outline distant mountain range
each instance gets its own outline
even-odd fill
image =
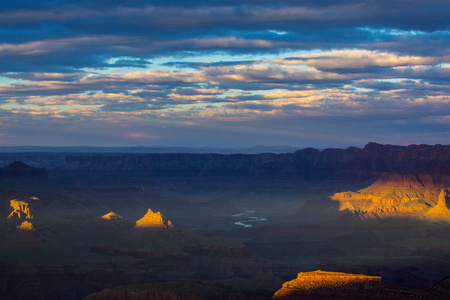
[[[249,154],[272,153],[292,153],[303,148],[300,147],[288,146],[264,146],[242,147],[178,147],[158,146],[146,147],[148,146],[125,147],[108,147],[86,146],[4,146],[0,146],[0,153],[100,153],[115,153],[119,154],[130,153],[207,153],[230,154]]]
[[[384,172],[406,172],[433,169],[450,165],[450,145],[411,145],[407,147],[369,143],[362,149],[354,147],[343,149],[330,148],[321,151],[311,148],[299,150],[292,153],[231,154],[195,153],[51,153],[6,153],[0,154],[0,166],[5,166],[15,161],[22,161],[29,165],[46,169],[50,177],[55,177],[79,175],[98,176],[109,174],[131,177],[152,178],[176,177],[193,178],[225,177],[234,178],[281,179],[291,178],[306,179],[376,179]]]

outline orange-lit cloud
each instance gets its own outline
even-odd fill
[[[130,138],[137,139],[150,139],[157,138],[153,135],[148,133],[128,133],[126,136]]]
[[[3,125],[26,144],[36,136],[35,141],[52,143],[66,137],[71,144],[70,131],[74,140],[112,143],[145,139],[168,141],[173,144],[182,143],[204,144],[217,137],[218,143],[233,140],[234,134],[241,143],[254,143],[253,138],[259,134],[261,144],[286,136],[292,145],[305,136],[323,136],[323,143],[337,136],[348,140],[348,131],[359,130],[355,135],[367,139],[363,132],[373,132],[375,138],[388,134],[396,127],[399,133],[420,131],[443,133],[450,107],[450,57],[447,3],[443,1],[417,1],[405,6],[402,0],[381,0],[372,2],[369,8],[350,0],[326,3],[315,1],[236,1],[203,3],[194,1],[188,5],[179,1],[150,3],[139,0],[128,3],[93,4],[82,1],[67,0],[38,7],[34,4],[10,2],[0,14],[0,30],[5,33],[0,44],[0,117]]]

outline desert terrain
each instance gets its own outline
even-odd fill
[[[79,153],[13,152],[0,154],[0,261],[0,298],[7,299],[147,299],[255,299],[311,297],[315,299],[371,297],[377,299],[443,299],[449,296],[450,252],[450,146],[413,145],[406,147],[370,143],[363,148],[327,149],[321,151],[310,148],[284,154],[132,153]]]

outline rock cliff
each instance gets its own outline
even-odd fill
[[[342,192],[334,194],[331,199],[339,202],[341,211],[348,210],[358,214],[369,216],[383,217],[396,216],[408,214],[419,216],[429,211],[431,207],[437,206],[436,211],[441,208],[442,205],[437,205],[439,201],[442,204],[442,200],[437,201],[444,196],[440,196],[441,190],[450,188],[450,173],[449,168],[442,168],[437,170],[403,174],[399,173],[383,173],[378,180],[368,187],[355,192]],[[444,210],[439,210],[444,214]]]
[[[349,299],[436,299],[431,295],[421,291],[408,290],[384,283],[381,277],[377,276],[370,276],[358,274],[352,274],[337,272],[328,272],[319,270],[312,272],[305,272],[299,273],[297,278],[284,283],[281,289],[275,293],[272,299],[334,299],[338,298]]]
[[[0,180],[31,180],[44,181],[48,181],[49,179],[46,172],[44,168],[37,168],[30,166],[26,164],[21,161],[16,161],[7,166],[0,169]]]
[[[31,222],[25,221],[20,224],[22,225],[17,226],[17,229],[21,230],[30,231],[35,231],[35,229]]]
[[[106,174],[111,174],[134,177],[158,178],[167,177],[196,177],[207,178],[213,176],[241,178],[245,177],[271,179],[278,178],[305,178],[310,179],[337,178],[345,178],[374,179],[378,177],[384,172],[412,171],[422,169],[434,169],[450,164],[450,145],[411,145],[406,147],[369,143],[362,149],[354,147],[343,149],[326,149],[322,151],[311,148],[300,150],[293,153],[279,154],[266,153],[254,155],[236,154],[231,155],[174,153],[126,154],[45,154],[40,153],[18,154],[5,154],[0,157],[0,165],[6,165],[16,160],[21,160],[36,166],[45,167],[52,176],[87,175],[96,177]]]
[[[144,228],[148,227],[155,228],[173,228],[175,227],[170,220],[169,220],[165,217],[159,212],[154,213],[151,209],[148,209],[147,213],[145,214],[143,218],[136,221],[136,227],[139,228]]]
[[[450,211],[449,207],[450,203],[450,192],[443,188],[439,195],[438,199],[438,203],[426,213],[423,217],[425,219],[429,221],[436,222],[440,222],[449,223],[450,225]]]
[[[123,219],[123,217],[118,214],[114,212],[109,212],[111,213],[106,214],[101,217],[103,219],[114,220]]]
[[[14,210],[9,214],[8,219],[16,218],[21,219],[25,218],[28,219],[33,219],[34,216],[31,214],[29,206],[27,202],[16,200],[18,199],[12,199],[14,200],[10,200],[10,207]]]
[[[0,231],[3,229],[9,232],[12,232],[16,229],[30,231],[34,231],[35,227],[40,227],[42,222],[40,216],[42,207],[39,198],[36,197],[18,193],[14,191],[0,191],[0,219],[4,221],[0,223]]]
[[[52,188],[52,184],[44,168],[36,168],[28,165],[20,161],[15,161],[9,165],[0,169],[0,190],[15,190],[22,193],[32,193],[34,194],[43,191],[48,190]]]

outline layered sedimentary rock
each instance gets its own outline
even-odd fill
[[[0,165],[6,165],[16,160],[21,160],[39,167],[44,167],[54,176],[80,175],[80,174],[98,177],[105,174],[111,174],[134,177],[188,177],[192,176],[205,178],[213,176],[230,177],[246,177],[271,179],[276,178],[376,178],[384,172],[403,171],[409,172],[422,169],[435,169],[450,164],[450,146],[436,145],[432,146],[424,145],[411,145],[406,147],[369,143],[362,149],[354,147],[343,149],[326,149],[322,151],[311,148],[300,150],[294,153],[278,154],[265,153],[256,155],[236,154],[230,155],[212,154],[162,153],[140,154],[67,154],[5,154],[0,157]]]
[[[299,273],[297,278],[284,283],[281,289],[276,292],[272,299],[340,299],[400,299],[436,299],[432,296],[424,292],[403,289],[395,286],[385,284],[380,276],[370,276],[359,274],[353,274],[337,272],[329,272],[319,270],[312,272],[305,272]]]
[[[304,290],[304,291],[317,289],[324,288],[338,288],[347,286],[353,284],[364,284],[375,282],[381,282],[382,278],[379,276],[370,276],[359,274],[351,274],[339,272],[330,272],[318,270],[311,272],[303,272],[299,273],[296,279],[284,283],[281,290]],[[281,291],[279,291],[274,295],[279,295]]]
[[[14,200],[10,200],[10,207],[14,210],[9,214],[8,219],[16,218],[21,219],[25,218],[28,219],[33,219],[34,216],[31,214],[29,206],[27,202],[16,200],[18,199],[12,199]]]
[[[175,227],[170,220],[169,220],[165,217],[159,212],[154,213],[151,209],[148,209],[147,213],[145,214],[143,218],[137,221],[136,222],[136,227],[141,228],[149,227],[152,228],[173,228]]]
[[[123,219],[123,217],[118,214],[114,212],[109,212],[111,213],[106,214],[101,217],[103,219],[114,220]]]
[[[0,213],[4,222],[2,222],[3,228],[13,231],[17,229],[21,231],[35,231],[35,226],[40,223],[40,218],[38,217],[41,207],[39,198],[17,193],[14,191],[7,192],[3,191],[0,194]]]
[[[442,222],[449,223],[450,225],[450,211],[449,207],[450,203],[450,193],[447,189],[443,189],[439,195],[438,199],[438,203],[432,208],[424,215],[423,216],[424,219],[435,222]]]
[[[35,229],[31,222],[25,221],[23,222],[18,226],[17,225],[17,229],[21,230],[30,231],[35,231]]]
[[[378,180],[368,187],[355,192],[343,192],[334,194],[331,198],[339,202],[340,206],[340,210],[348,210],[358,214],[381,217],[386,216],[394,216],[410,214],[418,216],[428,212],[434,206],[440,207],[443,205],[437,205],[439,201],[441,191],[450,187],[450,173],[448,168],[443,168],[433,171],[425,171],[414,173],[403,174],[397,173],[383,173]]]

